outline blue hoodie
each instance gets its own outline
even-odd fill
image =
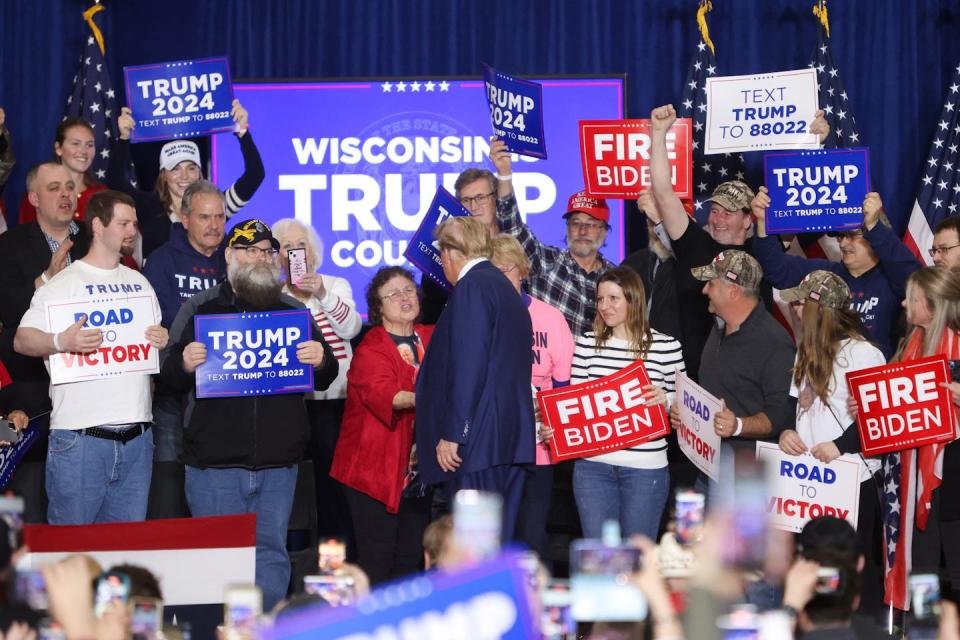
[[[162,326],[169,328],[184,301],[196,294],[218,284],[226,276],[226,268],[223,242],[215,253],[208,257],[199,252],[190,245],[185,228],[180,224],[172,224],[169,241],[152,251],[142,272],[156,291],[162,313]]]
[[[777,237],[754,238],[751,247],[752,253],[763,269],[763,275],[775,288],[784,289],[797,286],[806,275],[817,269],[832,271],[841,277],[849,286],[852,296],[851,307],[857,311],[871,339],[889,361],[896,346],[896,325],[909,276],[922,265],[887,226],[877,223],[872,230],[865,232],[864,237],[872,246],[880,261],[876,266],[857,277],[852,276],[843,263],[819,259],[810,259],[786,254]]]

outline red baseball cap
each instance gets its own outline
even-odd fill
[[[576,212],[581,212],[603,222],[608,224],[610,215],[609,208],[605,200],[592,197],[587,194],[586,191],[579,191],[569,197],[568,201],[567,210],[563,217],[565,218]]]

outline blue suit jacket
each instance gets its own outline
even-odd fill
[[[456,285],[445,309],[439,319],[425,355],[417,380],[415,429],[420,472],[425,483],[434,484],[451,480],[455,475],[441,471],[436,459],[436,445],[440,439],[460,443],[459,454],[463,461],[456,474],[471,473],[500,465],[533,463],[535,457],[535,431],[531,393],[532,327],[529,313],[521,297],[506,278],[490,263],[485,261],[475,265]]]

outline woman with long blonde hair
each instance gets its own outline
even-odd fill
[[[647,320],[645,291],[639,276],[628,267],[619,267],[603,273],[598,282],[596,312],[593,330],[576,339],[571,379],[574,384],[597,379],[615,373],[639,360],[643,361],[651,382],[644,390],[643,399],[647,405],[661,404],[667,410],[674,397],[676,371],[686,369],[678,340],[650,328]],[[584,535],[588,538],[600,538],[603,523],[607,520],[619,521],[622,535],[642,534],[655,540],[669,490],[669,478],[665,438],[660,438],[643,444],[577,460],[574,466],[573,489]]]
[[[884,492],[884,516],[900,517],[901,513],[914,514],[914,523],[904,522],[905,527],[913,526],[913,536],[901,531],[906,543],[896,545],[896,554],[905,553],[914,573],[944,573],[954,585],[960,584],[960,465],[960,447],[956,442],[957,426],[954,422],[954,439],[946,443],[928,444],[885,456],[884,469],[888,486],[893,486],[899,479],[899,493]],[[907,361],[940,354],[951,361],[960,359],[960,272],[940,267],[926,267],[915,272],[908,278],[905,305],[910,332],[894,360]],[[955,393],[953,397],[955,418],[959,409]],[[906,603],[893,602],[902,609]]]
[[[824,270],[818,270],[808,274],[798,286],[780,292],[800,321],[800,331],[790,393],[797,401],[795,428],[782,431],[779,440],[780,449],[790,455],[810,454],[827,465],[840,457],[853,462],[863,460],[864,466],[861,473],[857,530],[865,562],[863,573],[865,585],[876,585],[881,581],[879,551],[876,544],[875,527],[879,504],[874,477],[882,465],[877,458],[863,458],[855,419],[848,407],[849,391],[845,376],[849,372],[886,364],[883,352],[869,341],[859,316],[850,306],[851,291],[840,275]],[[861,607],[878,614],[882,605],[879,590],[866,588]]]

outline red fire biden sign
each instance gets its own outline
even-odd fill
[[[641,397],[650,380],[642,361],[638,361],[613,374],[590,382],[539,392],[537,396],[544,423],[555,431],[551,441],[551,453],[554,461],[591,456],[622,449],[665,436],[669,431],[669,423],[665,409],[660,405],[647,406]]]
[[[940,384],[950,382],[948,365],[945,356],[934,356],[921,359],[890,364],[847,373],[847,382],[858,406],[857,422],[864,456],[870,456],[951,440],[955,437],[954,408],[949,391]]]

